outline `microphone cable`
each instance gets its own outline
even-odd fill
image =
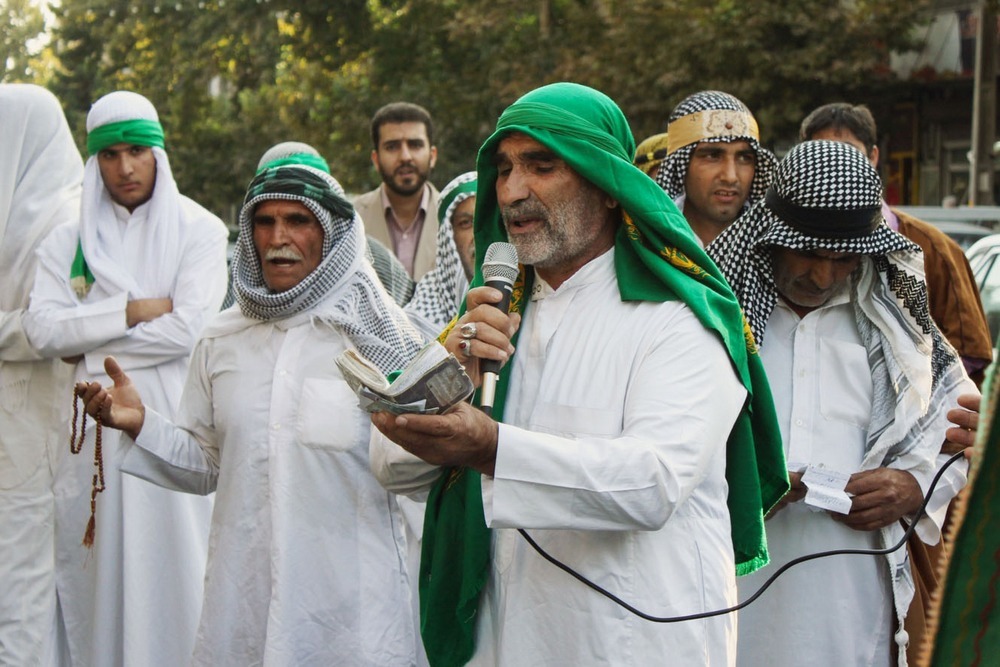
[[[902,547],[913,533],[919,520],[923,515],[933,492],[942,475],[955,461],[964,456],[964,452],[958,452],[950,457],[935,475],[921,505],[900,541],[893,546],[881,549],[845,549],[831,550],[800,556],[786,563],[767,579],[757,591],[746,600],[731,607],[681,616],[663,617],[654,616],[641,611],[592,581],[548,553],[531,538],[524,529],[517,529],[530,546],[546,560],[578,580],[593,590],[635,615],[647,621],[658,623],[674,623],[701,619],[728,614],[743,609],[760,597],[763,593],[777,578],[794,565],[821,558],[839,555],[869,555],[878,556],[890,554]]]

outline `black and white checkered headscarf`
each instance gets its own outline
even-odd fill
[[[365,241],[362,222],[347,199],[341,186],[332,176],[312,167],[300,165],[272,167],[257,175],[250,184],[239,218],[239,233],[231,268],[234,294],[241,311],[246,317],[263,321],[279,320],[314,310],[317,317],[339,326],[365,356],[385,372],[402,368],[421,348],[421,340],[402,312],[381,286],[369,262],[364,261]],[[272,293],[265,284],[260,259],[253,242],[253,214],[258,204],[269,200],[288,200],[301,202],[315,215],[323,230],[322,259],[316,269],[289,290]],[[321,311],[317,308],[331,299],[331,303]]]
[[[707,249],[733,287],[744,310],[758,345],[763,341],[765,327],[776,302],[770,247],[775,246],[800,250],[818,249],[883,257],[890,253],[916,253],[920,248],[889,228],[881,217],[881,183],[878,175],[861,153],[849,145],[838,142],[808,142],[795,147],[778,166],[773,183],[764,198],[756,203],[733,224],[726,228]],[[838,224],[837,214],[853,222]],[[802,220],[798,224],[789,218]]]
[[[422,332],[429,336],[436,336],[456,315],[469,285],[454,238],[452,216],[459,205],[467,199],[476,196],[477,172],[471,171],[456,177],[439,194],[439,221],[435,267],[423,277],[416,286],[412,299],[404,309]]]
[[[799,144],[781,161],[766,197],[720,234],[706,249],[736,292],[758,346],[764,342],[767,323],[777,301],[771,247],[805,250],[817,249],[865,255],[850,279],[850,296],[859,332],[868,352],[873,384],[873,408],[863,469],[875,468],[921,446],[936,454],[945,436],[928,425],[939,422],[963,390],[968,390],[967,377],[957,354],[930,319],[921,248],[887,226],[881,215],[881,183],[877,173],[860,151],[842,142],[812,141]]]
[[[747,201],[748,206],[761,199],[771,181],[777,161],[773,153],[761,146],[758,138],[750,134],[727,134],[700,138],[699,142],[689,144],[671,151],[660,164],[654,180],[675,200],[685,193],[685,183],[688,169],[695,146],[700,142],[711,143],[738,141],[747,141],[756,154],[756,163],[754,175]],[[668,119],[668,141],[669,139],[669,124],[685,116],[704,111],[719,110],[728,110],[742,113],[752,118],[751,112],[740,100],[730,94],[718,91],[702,91],[686,97],[673,111]]]

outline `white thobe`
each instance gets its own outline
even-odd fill
[[[94,447],[93,420],[88,420],[87,438],[80,456],[62,452],[55,476],[56,520],[56,584],[71,664],[101,667],[120,665],[184,665],[190,658],[202,595],[211,499],[170,492],[121,473],[120,467],[128,445],[114,429],[103,429],[102,441],[106,490],[98,496],[94,544],[90,550],[80,544],[89,519]],[[75,379],[111,384],[103,369],[103,358],[112,354],[136,385],[148,406],[172,416],[179,400],[190,352],[207,320],[216,313],[226,291],[226,229],[220,220],[193,202],[182,197],[184,253],[171,294],[156,295],[173,299],[173,312],[127,329],[125,311],[130,295],[123,292],[110,294],[97,282],[83,300],[78,299],[69,284],[70,267],[79,241],[76,225],[58,226],[40,246],[38,271],[25,326],[30,341],[43,355],[57,357],[84,356],[75,369]],[[115,205],[116,220],[125,251],[125,269],[135,276],[144,275],[135,250],[147,243],[144,205],[132,212]],[[68,383],[61,395],[69,405],[73,389]]]
[[[57,425],[64,423],[69,414],[68,389],[73,368],[57,359],[40,359],[28,343],[22,325],[23,309],[0,311],[0,527],[0,580],[3,584],[0,596],[0,644],[0,665],[42,665],[55,656],[48,653],[56,618],[53,545],[55,522],[52,488],[53,468],[58,448],[66,448],[67,436]]]
[[[210,542],[204,604],[195,651],[195,664],[210,666],[386,666],[414,664],[416,646],[407,575],[403,520],[394,496],[380,487],[369,470],[367,451],[370,421],[333,361],[345,348],[346,337],[334,326],[311,321],[310,312],[274,322],[251,321],[231,307],[218,320],[236,326],[212,326],[194,352],[176,426],[150,409],[128,464],[142,455],[147,478],[194,492],[217,490]]]
[[[63,392],[70,381],[72,367],[56,359],[44,359],[29,345],[23,323],[37,266],[36,251],[44,238],[59,224],[78,218],[82,161],[59,102],[50,92],[32,84],[0,84],[0,144],[4,151],[0,163],[0,664],[27,667],[52,664],[55,659],[56,609],[54,566],[55,512],[52,483],[56,451],[67,442],[62,427],[69,405]]]
[[[846,291],[800,319],[780,298],[768,322],[761,355],[772,388],[789,470],[798,473],[810,464],[849,474],[862,470],[873,396],[871,369]],[[888,562],[884,556],[848,555],[824,558],[796,565],[781,575],[758,600],[740,612],[738,664],[748,667],[806,665],[890,666],[894,627],[894,588],[891,567],[909,567],[905,546]],[[857,531],[833,520],[829,514],[798,501],[779,511],[765,523],[771,565],[739,580],[740,599],[747,599],[782,565],[799,556],[832,549],[882,549],[879,531]],[[889,463],[894,468],[911,471],[925,490],[934,457],[908,453]],[[930,542],[937,539],[947,498],[918,523],[918,533]],[[902,609],[909,607],[908,599],[902,601]]]
[[[483,477],[485,521],[494,529],[490,575],[480,607],[474,665],[729,665],[735,660],[735,615],[674,624],[659,624],[640,619],[557,569],[532,550],[514,528],[524,528],[550,554],[644,612],[659,616],[677,616],[724,608],[734,603],[735,580],[725,473],[727,438],[746,396],[720,341],[681,303],[622,303],[610,251],[584,266],[555,291],[540,282],[522,323],[499,437],[494,478]],[[372,438],[372,465],[381,482],[399,492],[421,494],[438,473],[379,435]]]

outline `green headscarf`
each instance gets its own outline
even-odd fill
[[[165,148],[164,133],[161,124],[156,121],[144,119],[132,119],[123,121],[106,124],[95,128],[88,133],[87,142],[88,154],[93,155],[110,146],[121,143],[143,146]]]
[[[492,160],[501,138],[518,131],[552,150],[581,176],[621,203],[624,221],[615,239],[615,268],[622,301],[682,301],[689,306],[705,328],[719,335],[749,396],[728,438],[726,474],[729,487],[728,502],[737,575],[748,574],[769,562],[764,531],[764,515],[789,488],[779,428],[763,366],[737,300],[713,261],[706,255],[675,205],[655,182],[631,163],[635,143],[623,113],[611,99],[597,91],[571,82],[547,85],[523,96],[501,115],[496,130],[481,147],[477,160],[478,182],[475,236],[479,258],[492,242],[508,240],[495,195],[497,169]],[[427,501],[420,572],[421,634],[432,666],[465,664],[475,649],[474,632],[480,594],[489,574],[490,532],[484,521],[479,473],[466,469],[447,470],[433,488]],[[522,269],[511,306],[523,310],[534,272]],[[501,370],[493,414],[501,422],[511,362]],[[484,284],[479,268],[472,285]]]

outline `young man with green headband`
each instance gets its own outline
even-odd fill
[[[113,354],[154,408],[172,416],[176,412],[191,352],[205,324],[219,309],[226,291],[226,228],[217,217],[178,192],[165,150],[164,133],[154,106],[142,95],[121,90],[102,97],[91,108],[87,120],[89,158],[85,164],[79,221],[55,228],[39,249],[39,266],[25,327],[29,340],[42,354],[75,364],[75,379],[104,378],[103,358]],[[201,602],[212,499],[168,491],[121,472],[127,444],[116,431],[104,428],[100,438],[105,489],[91,506],[97,428],[88,427],[79,457],[64,451],[55,471],[56,527],[56,583],[68,654],[61,656],[61,665],[186,665],[190,659]],[[69,381],[60,393],[67,406],[74,395]],[[86,532],[93,540],[90,549],[80,543]],[[86,528],[92,515],[94,532]]]
[[[384,485],[398,492],[428,497],[420,578],[423,641],[432,665],[610,664],[733,664],[737,626],[733,614],[673,624],[652,623],[632,614],[547,562],[516,531],[522,529],[550,555],[649,615],[678,616],[725,608],[735,602],[735,577],[767,564],[762,517],[788,487],[769,388],[735,297],[665,192],[630,162],[636,148],[623,113],[607,96],[583,86],[561,82],[532,91],[506,109],[478,155],[476,248],[509,239],[517,249],[521,265],[509,316],[491,305],[500,299],[477,272],[463,312],[445,342],[478,383],[481,359],[503,360],[492,418],[465,403],[444,416],[375,415],[371,466]]]

